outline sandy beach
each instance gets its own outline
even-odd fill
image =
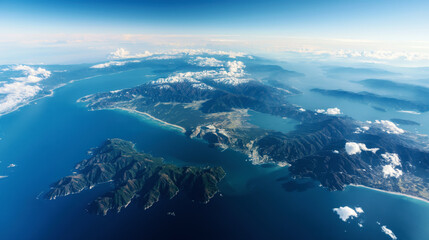
[[[142,115],[163,125],[169,126],[179,130],[180,132],[185,133],[186,131],[186,129],[178,125],[173,124],[166,122],[151,115],[145,112],[142,112],[135,110],[123,108],[112,108],[112,110],[120,110],[135,114]]]
[[[364,188],[368,189],[385,193],[395,195],[402,196],[407,198],[411,198],[417,200],[422,201],[429,204],[429,200],[424,199],[419,197],[406,194],[395,192],[388,191],[374,188],[362,185],[359,185],[351,184],[348,186]]]

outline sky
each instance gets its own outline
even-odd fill
[[[267,0],[263,1],[249,0],[202,0],[198,1],[146,0],[72,0],[68,1],[36,0],[0,0],[0,64],[21,63],[72,63],[98,61],[115,49],[122,47],[133,51],[156,50],[167,48],[211,48],[239,50],[255,53],[270,53],[280,55],[284,53],[295,53],[308,56],[347,58],[356,58],[360,61],[386,61],[394,63],[412,63],[426,64],[429,59],[429,1],[365,0],[299,0]]]

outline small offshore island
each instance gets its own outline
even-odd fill
[[[225,171],[220,167],[209,167],[205,168],[193,167],[180,167],[173,165],[163,163],[163,159],[136,151],[133,143],[120,139],[108,139],[99,147],[92,151],[92,157],[83,161],[76,165],[77,174],[67,176],[52,185],[50,190],[44,197],[48,199],[54,199],[58,197],[78,193],[86,189],[90,189],[95,185],[108,182],[113,182],[115,186],[113,190],[101,196],[88,205],[88,212],[101,215],[105,215],[110,211],[114,211],[118,212],[123,208],[127,207],[133,199],[139,200],[146,210],[162,198],[171,199],[180,192],[184,192],[191,199],[198,202],[206,203],[219,191],[217,184],[225,177]]]

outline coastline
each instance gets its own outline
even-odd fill
[[[120,110],[128,112],[128,113],[142,115],[156,122],[162,124],[160,125],[165,125],[173,128],[178,130],[182,133],[186,133],[186,129],[184,127],[170,123],[166,122],[151,115],[145,112],[141,112],[136,110],[124,108],[116,107],[118,108],[110,108],[108,109],[115,110]]]
[[[51,97],[55,94],[54,93],[55,90],[63,87],[74,82],[80,81],[93,78],[96,77],[101,76],[103,75],[97,75],[95,76],[91,76],[79,79],[77,79],[71,80],[65,83],[61,83],[55,86],[50,89],[47,90],[51,92],[48,94],[47,94],[29,99],[26,101],[24,101],[15,106],[14,108],[6,112],[0,114],[0,117],[3,116],[7,115],[16,111],[23,107],[30,105],[31,103],[35,103],[40,100],[46,98]]]
[[[346,187],[353,186],[351,187],[363,188],[371,190],[385,193],[394,195],[401,196],[403,197],[412,199],[421,201],[426,203],[429,204],[429,200],[419,197],[406,194],[402,193],[389,191],[375,188],[370,187],[362,185],[352,184],[350,184]]]

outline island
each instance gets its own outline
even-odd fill
[[[391,121],[397,124],[408,125],[420,126],[420,123],[410,120],[397,118],[392,118]]]
[[[244,72],[243,64],[233,61],[224,65],[234,67],[192,72],[173,72],[169,76],[131,88],[89,95],[77,100],[86,104],[90,110],[124,110],[139,114],[148,115],[155,119],[183,128],[186,136],[204,140],[211,146],[223,149],[229,148],[244,153],[255,164],[276,164],[283,167],[287,166],[292,178],[311,178],[330,190],[342,190],[349,185],[359,185],[387,191],[405,194],[429,200],[429,163],[428,138],[405,131],[389,120],[378,120],[374,122],[361,122],[345,116],[313,111],[290,103],[288,97],[295,94],[302,94],[293,88],[287,88],[291,84],[272,85],[263,78],[258,78]],[[248,122],[249,110],[295,120],[299,123],[292,132],[280,132],[264,129]],[[321,93],[341,95],[361,101],[376,101],[391,106],[404,107],[426,111],[428,106],[391,98],[376,96],[370,93],[352,93],[341,91],[313,90]],[[266,68],[260,67],[251,70],[266,72]]]
[[[319,93],[323,95],[344,99],[355,101],[366,104],[379,104],[397,110],[414,110],[420,112],[425,112],[429,111],[429,105],[423,101],[414,101],[396,98],[394,97],[384,96],[377,94],[365,91],[357,92],[348,91],[339,89],[333,90],[315,88],[310,90]]]
[[[182,192],[187,195],[190,199],[198,202],[207,203],[219,191],[217,184],[225,177],[225,171],[220,167],[208,167],[204,168],[194,167],[180,167],[170,164],[164,163],[162,158],[152,156],[146,153],[138,152],[135,148],[133,143],[120,139],[107,139],[100,147],[93,149],[91,158],[84,160],[76,165],[76,169],[77,173],[63,178],[52,185],[50,191],[46,193],[45,198],[52,199],[59,197],[78,193],[86,189],[90,189],[96,185],[102,183],[113,182],[114,189],[93,201],[88,207],[89,212],[101,215],[105,215],[110,211],[114,211],[118,212],[129,205],[133,199],[138,199],[146,210],[161,199],[170,199]]]

